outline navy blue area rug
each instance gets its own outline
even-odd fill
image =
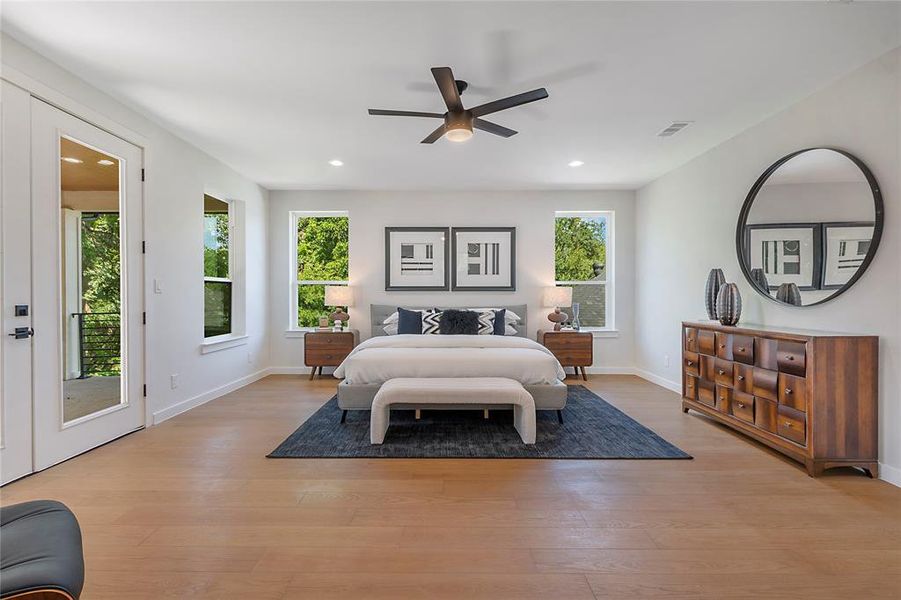
[[[392,410],[389,428],[383,445],[370,445],[369,411],[349,411],[346,422],[340,423],[341,411],[334,396],[272,452],[269,458],[494,458],[585,459],[688,459],[693,458],[582,386],[569,386],[563,424],[558,424],[556,411],[537,411],[537,444],[524,445],[512,424],[512,410],[493,410],[486,421],[481,410],[460,411],[424,410],[417,422],[412,410]]]

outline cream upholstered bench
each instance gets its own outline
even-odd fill
[[[495,404],[514,407],[514,426],[525,444],[534,444],[536,437],[536,423],[535,404],[532,396],[519,382],[508,378],[479,377],[475,378],[395,378],[384,383],[374,397],[371,410],[370,436],[372,445],[383,443],[389,425],[391,408],[397,405],[460,405],[472,404],[480,407]]]

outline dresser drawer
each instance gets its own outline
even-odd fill
[[[761,398],[755,398],[755,410],[754,423],[759,428],[772,433],[776,433],[777,427],[777,403]]]
[[[712,381],[702,380],[698,380],[698,396],[697,400],[702,403],[715,408],[716,403],[715,396],[715,385]]]
[[[697,329],[693,328],[685,328],[683,335],[683,350],[690,352],[698,353]]]
[[[693,400],[697,400],[698,395],[697,392],[697,379],[690,375],[684,374],[684,389],[683,396],[688,399]]]
[[[806,445],[806,415],[802,412],[783,405],[778,405],[777,432],[780,436],[802,445]]]
[[[716,359],[712,356],[701,354],[699,358],[700,360],[700,377],[711,382],[715,382],[716,372],[715,363]]]
[[[754,367],[738,363],[733,363],[734,367],[733,387],[737,390],[750,394],[753,394],[753,377]]]
[[[562,366],[591,366],[593,362],[591,349],[567,348],[554,348],[551,350]]]
[[[761,338],[756,338],[755,343],[755,359],[754,364],[759,367],[774,371],[778,370],[777,352],[778,344],[777,340]]]
[[[732,414],[737,418],[752,423],[754,422],[754,404],[755,400],[754,396],[733,390],[731,405]]]
[[[354,338],[352,333],[307,333],[304,337],[304,344],[305,348],[309,348],[330,349],[335,348],[351,350],[354,346]]]
[[[715,375],[715,382],[719,385],[731,388],[733,384],[734,374],[733,362],[717,358],[714,363]]]
[[[716,346],[716,356],[721,359],[731,361],[733,360],[732,339],[732,334],[720,332],[716,332],[715,338]]]
[[[805,345],[801,343],[780,341],[778,344],[777,358],[779,371],[802,377],[806,374],[806,356]]]
[[[776,401],[778,397],[778,372],[755,367],[753,374],[753,395]]]
[[[351,350],[331,349],[320,349],[310,348],[305,351],[305,366],[337,366],[346,358]]]
[[[683,354],[683,369],[685,373],[694,375],[698,377],[700,373],[699,356],[697,353],[685,351]]]
[[[715,332],[708,330],[698,330],[698,351],[702,354],[711,356],[715,355]]]
[[[739,362],[751,365],[754,365],[754,338],[750,336],[732,334],[732,344],[733,360]]]
[[[779,403],[793,408],[802,411],[806,412],[806,378],[780,373],[778,381],[778,399]]]
[[[715,408],[719,411],[725,414],[731,414],[731,408],[730,408],[733,390],[730,388],[717,385],[715,389]]]

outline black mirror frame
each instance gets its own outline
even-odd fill
[[[781,158],[765,170],[754,183],[747,196],[740,211],[736,229],[736,250],[739,266],[746,280],[756,292],[779,306],[797,308],[806,308],[823,304],[836,298],[852,287],[868,268],[873,259],[881,241],[884,224],[884,203],[878,183],[867,165],[854,155],[842,149],[831,147],[810,147],[789,154]],[[754,201],[761,188],[772,174],[785,163],[796,156],[814,150],[832,150],[850,159],[863,173],[870,187],[873,196],[875,212],[874,223],[874,231],[870,249],[861,266],[846,284],[827,297],[814,303],[798,307],[778,301],[755,284],[744,259],[744,230]]]

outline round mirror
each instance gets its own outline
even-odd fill
[[[736,234],[736,246],[742,271],[754,289],[771,300],[787,305],[808,306],[825,302],[844,292],[863,274],[877,250],[883,227],[883,202],[876,180],[863,162],[847,152],[826,148],[814,148],[799,151],[784,157],[768,168],[751,188],[740,213]]]

